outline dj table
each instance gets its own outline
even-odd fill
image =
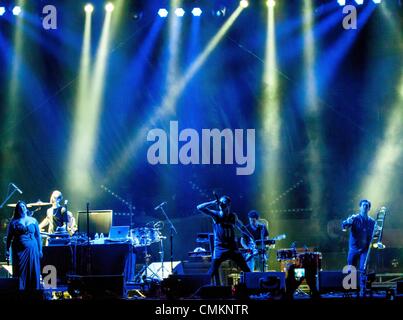
[[[134,276],[136,259],[135,248],[129,243],[109,243],[107,244],[75,244],[43,247],[43,257],[41,260],[41,268],[47,265],[52,265],[56,267],[57,272],[58,284],[65,284],[68,275],[88,276],[113,275],[123,275],[125,282],[133,280]]]

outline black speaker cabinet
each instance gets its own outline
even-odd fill
[[[17,278],[0,278],[0,295],[15,294],[17,294],[19,291],[19,279]]]
[[[162,285],[163,291],[169,299],[170,298],[190,297],[193,295],[202,287],[210,284],[211,280],[210,276],[207,274],[188,274],[184,275],[171,275],[163,281]]]
[[[241,274],[241,279],[240,283],[245,285],[247,289],[261,290],[265,291],[278,290],[285,290],[285,272],[245,272]]]
[[[75,275],[73,276],[68,276],[68,289],[70,293],[74,295],[89,296],[93,298],[119,298],[123,297],[124,293],[124,279],[123,275],[102,275],[80,276]]]
[[[403,295],[403,281],[397,281],[396,290],[396,294],[399,295]]]
[[[344,288],[343,283],[344,279],[349,275],[339,271],[320,271],[318,274],[318,287],[320,293],[339,292],[348,292],[357,291],[360,284],[360,274],[358,271],[356,274],[356,281],[357,287],[349,289],[348,288]]]

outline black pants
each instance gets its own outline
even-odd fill
[[[217,285],[221,285],[219,274],[219,268],[222,263],[223,262],[227,260],[231,260],[235,262],[240,269],[244,272],[250,272],[250,269],[247,264],[241,253],[237,250],[227,250],[225,251],[218,251],[214,252],[214,257],[211,264],[209,271],[209,274],[212,279],[212,282],[215,278],[215,284]]]
[[[365,262],[368,252],[368,251],[361,252],[361,251],[350,250],[348,256],[348,265],[354,266],[359,274],[360,278],[359,279],[359,285],[361,290],[365,289],[366,278],[365,276],[366,272],[365,267]]]

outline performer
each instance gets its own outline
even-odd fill
[[[359,202],[360,210],[359,214],[356,214],[351,216],[342,222],[342,228],[344,232],[349,228],[351,228],[349,243],[349,250],[347,262],[349,266],[354,266],[360,273],[360,293],[361,295],[365,293],[365,261],[367,256],[373,233],[375,222],[375,220],[368,216],[371,206],[371,201],[364,199]]]
[[[244,235],[241,239],[241,245],[246,249],[250,250],[252,252],[246,257],[246,261],[249,267],[253,271],[259,271],[264,272],[268,258],[266,254],[266,245],[260,241],[267,240],[269,235],[267,227],[264,223],[259,222],[259,212],[253,210],[248,213],[249,223],[246,227],[247,231],[248,229],[249,236]]]
[[[56,190],[51,193],[50,202],[53,206],[47,210],[46,217],[39,225],[40,231],[48,225],[48,233],[63,232],[69,231],[71,235],[75,232],[76,228],[75,220],[71,212],[67,210],[65,206],[62,206],[61,201],[63,200],[63,196],[61,192]],[[66,219],[67,221],[67,231],[66,228]],[[67,212],[67,218],[65,215]]]
[[[13,277],[19,277],[19,289],[30,291],[40,289],[40,259],[42,256],[42,244],[37,220],[30,215],[25,202],[19,201],[16,206],[14,212],[13,217],[8,226],[7,232],[6,249],[6,258],[9,262],[10,253],[9,250],[11,245],[12,251],[12,263]]]
[[[209,273],[213,282],[215,281],[216,285],[220,285],[219,270],[221,263],[227,260],[232,260],[245,272],[251,272],[242,255],[238,249],[235,237],[235,226],[242,232],[247,232],[244,226],[239,222],[236,214],[231,211],[231,199],[227,196],[223,196],[218,200],[204,203],[197,206],[198,210],[212,217],[214,230],[214,248],[213,257]],[[218,210],[213,208],[213,207],[217,208],[218,205]]]

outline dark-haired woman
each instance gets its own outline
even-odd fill
[[[9,249],[12,248],[12,261],[13,277],[18,277],[20,290],[35,290],[40,289],[40,259],[42,256],[42,244],[37,220],[29,216],[29,212],[26,205],[23,201],[19,201],[15,208],[13,217],[9,224],[7,232],[6,255],[7,259],[10,257]]]

